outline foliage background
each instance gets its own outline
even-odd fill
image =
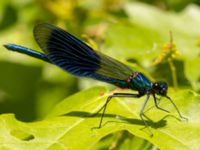
[[[177,105],[184,105],[185,114],[196,121],[192,125],[199,126],[198,114],[200,113],[198,109],[199,104],[200,78],[199,64],[200,62],[200,2],[197,0],[145,0],[141,1],[125,0],[34,0],[20,1],[22,0],[2,0],[0,3],[0,44],[10,43],[14,43],[35,49],[40,50],[33,38],[32,31],[34,25],[40,22],[48,22],[61,27],[74,34],[82,39],[95,49],[99,50],[108,55],[113,57],[142,72],[152,80],[162,80],[167,81],[170,87],[169,96],[176,97],[184,102],[177,101]],[[2,46],[0,56],[0,114],[13,113],[17,120],[23,121],[24,125],[27,122],[44,121],[47,116],[56,116],[61,113],[56,111],[61,108],[62,103],[66,102],[66,106],[61,114],[71,112],[67,108],[68,101],[63,99],[81,90],[94,87],[93,92],[95,92],[95,86],[101,85],[107,88],[102,91],[109,93],[115,87],[89,79],[79,79],[63,71],[57,67],[29,57],[20,54],[9,52]],[[156,149],[156,147],[163,149],[163,146],[148,138],[140,134],[131,133],[122,128],[122,131],[114,131],[110,135],[107,131],[103,134],[91,144],[92,149],[142,149]],[[165,57],[166,44],[170,42],[169,31],[172,31],[174,47],[173,51]],[[85,96],[82,100],[91,99],[92,94],[84,95],[84,91],[79,96]],[[10,123],[7,116],[2,115],[1,120]],[[193,148],[186,147],[186,149],[195,149],[199,148],[200,144],[194,144]],[[173,62],[174,72],[169,63],[169,58]],[[192,101],[197,106],[190,111]],[[200,130],[198,127],[198,134],[195,139],[199,137]],[[197,113],[192,118],[192,112]],[[180,136],[185,137],[180,130]],[[3,141],[1,147],[6,147]],[[11,135],[18,136],[18,132]],[[187,130],[193,133],[193,129]],[[179,149],[177,145],[174,149]],[[24,136],[20,134],[20,138]],[[148,141],[142,139],[147,139]]]

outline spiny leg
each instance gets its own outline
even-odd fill
[[[113,93],[115,94],[111,95],[111,97],[130,97],[138,98],[144,95],[140,94],[136,94],[128,93]],[[107,99],[105,103],[94,115],[98,114],[103,108],[104,110],[105,105],[108,103],[107,100],[108,102],[110,95]],[[118,95],[119,95],[120,96],[118,96]]]
[[[157,100],[155,94],[153,94],[153,97],[156,108],[169,113],[169,111],[162,108],[158,106]]]
[[[98,129],[99,128],[101,128],[102,123],[105,112],[107,105],[112,98],[115,97],[127,97],[138,98],[142,96],[141,94],[137,94],[125,93],[114,93],[114,94],[108,97],[105,103],[97,112],[98,114],[103,108],[103,110],[100,121]]]
[[[170,99],[170,101],[173,105],[178,113],[180,118],[187,120],[189,119],[185,117],[181,115],[181,114],[178,108],[171,98],[169,96],[165,96],[169,101]]]
[[[148,130],[150,134],[151,138],[153,135],[153,134],[150,129],[147,123],[143,118],[144,114],[143,115],[145,107],[149,99],[150,95],[151,94],[147,94],[146,100],[145,101],[141,109],[140,113],[140,117],[142,121],[143,121],[145,126]]]

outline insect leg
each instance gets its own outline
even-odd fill
[[[125,93],[114,93],[114,94],[108,97],[105,103],[99,110],[97,113],[99,113],[103,108],[103,110],[100,121],[98,129],[99,128],[101,128],[102,123],[105,112],[107,105],[112,98],[115,97],[131,97],[138,98],[142,96],[141,94],[137,94]]]
[[[153,134],[150,129],[147,123],[143,118],[144,114],[143,113],[146,105],[149,99],[150,95],[151,94],[147,94],[146,100],[145,101],[141,109],[140,113],[140,117],[142,121],[143,121],[145,126],[148,130],[150,134],[151,138],[153,135]]]
[[[189,119],[185,117],[181,115],[181,114],[178,108],[171,98],[169,96],[165,96],[169,101],[170,99],[170,101],[173,105],[178,113],[180,118],[187,120]]]
[[[169,113],[169,111],[162,108],[158,106],[157,100],[155,94],[153,94],[153,97],[156,108]]]

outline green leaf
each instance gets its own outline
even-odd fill
[[[170,114],[161,111],[155,108],[153,102],[152,97],[150,100],[146,108],[145,115],[152,120],[147,121],[154,135],[151,139],[148,130],[144,128],[144,125],[139,116],[139,111],[143,104],[145,97],[139,99],[123,98],[114,98],[108,105],[105,116],[103,120],[103,127],[100,129],[92,129],[93,127],[97,127],[99,123],[101,114],[94,116],[90,116],[95,112],[104,104],[107,97],[113,93],[111,92],[106,92],[106,89],[101,87],[95,87],[78,93],[67,98],[55,107],[47,118],[41,121],[31,123],[27,123],[16,120],[12,114],[5,114],[0,116],[0,133],[1,149],[36,149],[40,150],[47,149],[90,149],[102,138],[107,135],[121,130],[125,130],[139,137],[147,140],[161,149],[167,150],[170,149],[195,150],[199,148],[200,138],[199,140],[200,132],[200,117],[199,107],[200,103],[199,101],[200,95],[190,90],[181,90],[175,91],[171,88],[168,93],[177,105],[183,115],[187,117],[190,121],[181,121],[176,118],[178,118],[177,113],[169,101],[163,98],[159,103],[160,107],[164,108],[170,111]],[[132,92],[129,90],[117,90],[117,92]]]

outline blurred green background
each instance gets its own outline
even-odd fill
[[[35,0],[0,0],[0,44],[13,43],[25,46],[36,50],[41,51],[35,41],[32,32],[35,25],[40,22],[48,22],[61,27],[80,38],[86,42],[95,49],[99,50],[125,63],[142,72],[153,80],[164,80],[175,88],[189,88],[198,92],[200,89],[200,73],[199,69],[200,59],[200,0],[142,0],[138,1],[130,0]],[[30,121],[39,120],[45,117],[52,108],[60,101],[66,97],[82,89],[101,84],[113,88],[112,86],[89,79],[79,79],[63,71],[57,67],[24,55],[8,51],[1,45],[0,50],[0,113],[14,113],[17,119],[24,121]],[[172,51],[165,46],[170,42],[169,30],[173,35],[173,41],[174,45]]]

